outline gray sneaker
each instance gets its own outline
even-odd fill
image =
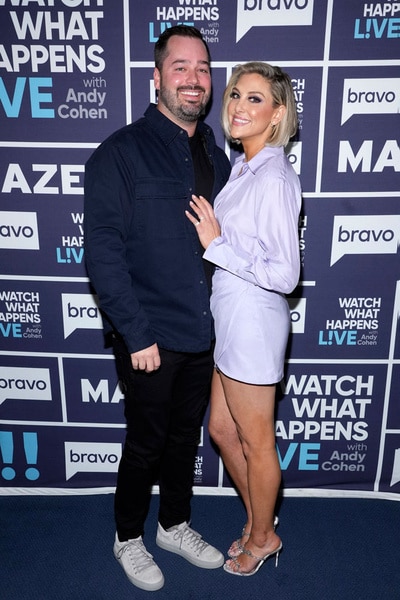
[[[152,556],[146,549],[143,543],[141,536],[135,539],[131,539],[120,543],[117,534],[116,535],[113,550],[115,558],[119,561],[127,576],[131,583],[140,588],[147,591],[155,591],[163,587],[164,583],[164,578],[160,569],[154,561]]]
[[[203,540],[201,535],[195,531],[185,522],[165,530],[159,523],[157,533],[156,542],[158,546],[164,549],[180,555],[196,566],[208,569],[220,568],[224,562],[224,556],[220,551]]]

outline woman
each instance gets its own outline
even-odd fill
[[[191,207],[196,217],[187,210],[186,215],[195,226],[205,252],[203,257],[216,265],[213,281],[211,308],[215,320],[216,338],[209,430],[212,437],[219,447],[224,463],[242,498],[247,514],[247,521],[240,538],[231,545],[224,568],[229,573],[248,576],[255,573],[269,556],[275,555],[277,561],[282,543],[274,528],[274,512],[281,479],[280,468],[275,445],[274,417],[276,384],[283,377],[284,359],[290,325],[290,313],[285,295],[297,286],[299,275],[298,223],[301,201],[301,192],[298,178],[284,153],[284,147],[297,129],[297,114],[290,78],[278,68],[259,61],[236,66],[223,97],[222,122],[225,134],[229,139],[242,145],[244,152],[235,162],[229,181],[217,197],[213,208],[203,197],[193,196]]]

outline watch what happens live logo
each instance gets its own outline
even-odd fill
[[[27,107],[32,118],[53,119],[57,117],[64,119],[107,119],[107,111],[105,107],[106,92],[100,89],[106,87],[106,80],[99,75],[105,70],[104,49],[99,43],[101,25],[104,14],[102,10],[93,10],[103,6],[103,0],[62,0],[63,10],[54,11],[54,1],[48,0],[48,10],[35,10],[24,2],[12,1],[12,8],[24,10],[12,10],[2,15],[2,22],[7,21],[7,25],[15,34],[15,42],[8,45],[0,44],[0,69],[8,73],[17,73],[16,79],[0,77],[0,102],[7,118],[18,118],[23,107]],[[64,103],[56,107],[53,97],[53,77],[48,76],[49,71],[52,75],[65,74],[78,72],[90,75],[82,80],[83,90],[77,90],[71,87],[66,91]],[[23,76],[24,70],[30,76]]]

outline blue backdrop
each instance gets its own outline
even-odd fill
[[[153,99],[153,43],[165,28],[181,22],[197,26],[208,42],[213,57],[213,100],[207,119],[232,161],[235,157],[224,141],[219,121],[221,95],[235,63],[261,59],[279,65],[292,76],[300,125],[297,139],[286,149],[302,183],[304,200],[299,232],[302,267],[301,282],[291,297],[292,333],[287,354],[287,373],[278,394],[277,439],[286,495],[355,495],[400,499],[400,266],[398,252],[400,233],[400,120],[400,3],[331,0],[176,0],[163,4],[156,0],[0,0],[0,238],[1,258],[0,297],[0,493],[81,493],[113,490],[124,434],[123,406],[112,355],[104,345],[99,314],[84,268],[83,211],[84,164],[96,146],[114,130],[138,118]],[[234,493],[204,428],[194,472],[196,493]]]

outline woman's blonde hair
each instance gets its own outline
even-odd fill
[[[240,140],[231,138],[228,117],[228,106],[233,88],[236,87],[238,81],[243,74],[257,74],[265,78],[269,82],[274,108],[283,104],[286,108],[284,116],[278,124],[272,127],[272,133],[266,144],[270,146],[286,146],[290,139],[297,131],[298,123],[295,98],[290,78],[280,67],[274,66],[264,62],[256,61],[246,63],[236,66],[233,71],[224,93],[223,98],[221,119],[222,125],[226,138],[236,143],[240,143]]]

